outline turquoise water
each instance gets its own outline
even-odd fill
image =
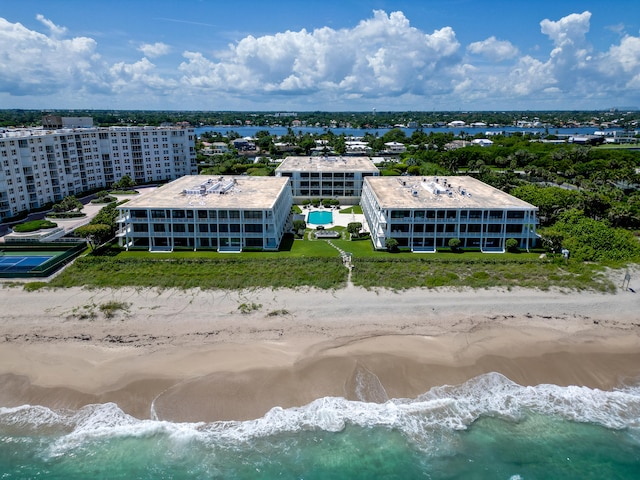
[[[313,211],[308,213],[308,223],[318,225],[322,225],[332,223],[332,211]]]
[[[380,405],[325,397],[303,407],[288,409],[275,408],[262,418],[247,422],[179,423],[133,419],[113,404],[92,405],[75,412],[53,411],[43,407],[0,408],[0,477],[63,479],[100,478],[119,479],[146,478],[303,479],[565,479],[640,479],[640,387],[633,386],[607,391],[549,385],[522,388],[496,373],[475,378],[460,386],[435,388],[416,399],[395,399]]]

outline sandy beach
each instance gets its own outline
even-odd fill
[[[413,290],[398,292],[349,288],[335,291],[266,289],[237,292],[188,290],[120,289],[44,289],[28,293],[21,286],[0,287],[0,406],[36,405],[75,409],[87,404],[114,402],[134,417],[186,421],[243,420],[261,417],[271,408],[301,406],[323,396],[341,396],[351,400],[382,402],[391,398],[414,398],[434,386],[459,384],[482,373],[499,372],[521,385],[548,383],[607,389],[640,380],[640,298],[630,290],[611,294],[523,290]],[[104,305],[124,307],[109,311]]]

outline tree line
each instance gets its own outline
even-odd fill
[[[273,112],[206,111],[118,110],[41,110],[5,109],[0,111],[0,126],[36,126],[41,124],[42,115],[79,116],[88,116],[93,117],[95,125],[103,126],[122,125],[159,125],[165,123],[175,123],[186,122],[194,126],[205,125],[216,125],[241,126],[245,125],[264,126],[282,125],[294,127],[299,122],[309,126],[367,128],[387,128],[396,125],[412,126],[433,125],[445,125],[454,120],[462,120],[468,124],[476,122],[500,125],[513,125],[518,121],[539,122],[552,128],[581,125],[599,125],[605,123],[612,123],[621,128],[630,129],[637,128],[640,117],[640,110],[630,111],[603,110],[595,111],[468,111],[378,111],[328,112],[324,111],[302,112]]]

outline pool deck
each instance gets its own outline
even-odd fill
[[[309,228],[314,228],[320,225],[324,226],[326,228],[330,228],[334,226],[341,226],[346,228],[349,223],[356,222],[362,223],[364,230],[368,231],[368,225],[367,225],[363,214],[343,214],[339,213],[339,209],[350,208],[347,206],[336,209],[332,208],[315,208],[313,207],[306,209],[300,206],[305,216],[305,220]],[[330,211],[333,213],[333,223],[323,224],[314,224],[308,222],[308,214],[315,211],[323,212]]]

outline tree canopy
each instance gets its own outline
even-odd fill
[[[71,195],[63,198],[63,200],[58,203],[53,205],[52,210],[59,213],[76,211],[78,212],[83,209],[84,205],[76,197]]]

